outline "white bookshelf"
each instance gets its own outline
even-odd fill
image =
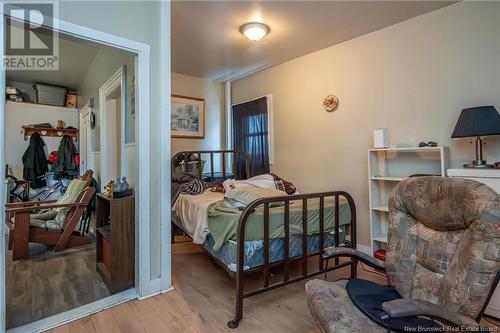
[[[368,181],[369,183],[369,191],[371,251],[372,256],[378,249],[385,249],[387,242],[387,232],[389,223],[388,212],[388,204],[390,196],[395,186],[400,182],[412,175],[418,174],[446,176],[446,171],[448,167],[449,155],[449,151],[448,147],[413,147],[409,148],[395,148],[371,149],[368,151],[369,173]]]

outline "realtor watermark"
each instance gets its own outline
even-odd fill
[[[404,332],[498,332],[500,328],[496,327],[486,326],[473,326],[475,327],[467,326],[450,326],[436,327],[414,326],[404,327]]]
[[[53,2],[15,2],[3,4],[3,12],[5,16],[5,40],[6,44],[3,65],[5,70],[59,70],[59,41],[55,17],[57,17],[57,3]]]

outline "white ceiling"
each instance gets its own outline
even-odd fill
[[[215,80],[234,79],[245,75],[333,45],[443,7],[454,3],[449,1],[266,1],[262,2],[248,1],[176,1],[172,5],[172,71],[183,74]],[[270,34],[257,43],[247,40],[239,31],[239,26],[250,21],[260,21],[269,25],[271,29]]]

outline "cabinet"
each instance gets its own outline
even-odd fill
[[[96,252],[96,269],[107,286],[110,292],[114,293],[128,289],[134,285],[135,269],[135,200],[133,196],[118,198],[110,198],[106,197],[102,194],[98,194],[96,206],[97,247]]]
[[[500,193],[500,169],[448,169],[448,176],[453,177],[457,177],[471,179],[485,184],[489,186],[498,193]],[[496,290],[490,301],[485,313],[500,319],[500,286],[497,286]]]

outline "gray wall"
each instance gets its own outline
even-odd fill
[[[333,189],[349,191],[353,196],[358,207],[359,243],[369,246],[368,166],[367,151],[373,144],[373,128],[388,128],[390,143],[416,145],[420,141],[432,140],[449,147],[453,166],[458,167],[474,158],[474,148],[467,139],[450,140],[450,136],[462,108],[480,105],[494,105],[500,110],[500,3],[462,2],[293,60],[234,82],[232,86],[233,103],[268,94],[273,94],[275,149],[275,164],[272,171],[295,183],[302,192],[307,192]],[[500,137],[490,137],[485,148],[488,161],[500,161]],[[337,95],[340,101],[339,109],[333,113],[326,113],[322,107],[323,98],[330,94]]]
[[[90,65],[78,88],[79,93],[82,97],[79,102],[80,107],[87,103],[89,98],[94,98],[95,107],[94,112],[96,116],[96,125],[93,131],[93,144],[92,151],[100,151],[99,114],[99,89],[121,66],[126,66],[126,97],[127,101],[126,106],[125,131],[125,143],[131,143],[135,141],[135,119],[131,112],[131,105],[130,101],[131,91],[131,84],[134,73],[134,56],[125,52],[117,50],[105,48],[99,50]]]

